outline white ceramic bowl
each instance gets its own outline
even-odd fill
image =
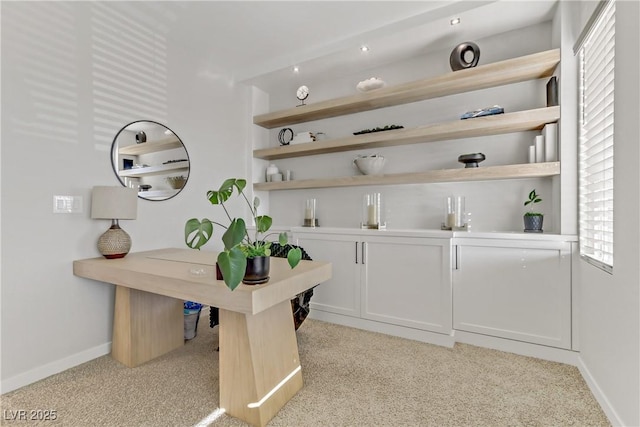
[[[376,175],[381,174],[385,164],[387,160],[382,156],[368,156],[366,157],[359,157],[354,160],[354,163],[360,172],[365,175]]]

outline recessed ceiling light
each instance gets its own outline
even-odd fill
[[[365,45],[364,45],[360,47],[360,50],[363,52],[367,52],[369,51],[369,47]]]
[[[293,72],[296,73],[300,72],[299,71],[299,67],[298,66],[294,66],[293,68]]]
[[[460,23],[461,21],[459,17],[457,17],[450,20],[450,25],[456,25]]]

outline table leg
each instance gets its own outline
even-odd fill
[[[244,314],[221,309],[219,338],[220,352],[220,406],[228,414],[256,426],[264,426],[302,387],[302,376],[290,300],[286,300],[256,315]]]
[[[184,324],[183,301],[175,298],[164,296],[116,285],[112,348],[112,357],[118,361],[129,367],[135,367],[152,359],[184,345]]]

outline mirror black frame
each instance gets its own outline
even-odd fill
[[[154,143],[147,133],[143,131],[135,129],[130,129],[131,125],[142,124],[154,125],[165,131],[169,131],[178,141],[186,156],[186,175],[184,184],[172,194],[165,197],[144,197],[145,191],[141,191],[138,187],[138,197],[144,200],[155,201],[161,201],[168,200],[178,195],[184,189],[188,182],[190,175],[190,157],[185,145],[182,140],[172,129],[161,123],[151,120],[136,120],[125,125],[117,132],[113,140],[111,148],[111,162],[112,168],[119,182],[124,186],[129,186],[125,180],[129,177],[120,176],[121,171],[129,168],[124,167],[119,169],[120,157],[121,156],[118,140],[124,130],[132,132],[133,142],[132,147],[145,145]],[[168,175],[185,170],[184,166],[172,172],[169,168],[166,173]],[[173,160],[162,163],[163,165],[179,161],[177,160]],[[163,175],[157,172],[152,175]],[[141,138],[141,132],[145,134]],[[155,151],[149,151],[146,153],[151,153]],[[180,159],[180,163],[185,160]]]

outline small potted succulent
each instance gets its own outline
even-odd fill
[[[530,211],[525,213],[523,218],[524,220],[524,232],[543,232],[542,228],[544,215],[538,212],[534,212],[533,207],[536,204],[542,201],[534,188],[528,195],[528,199],[524,203],[524,207],[529,205]]]
[[[212,205],[221,205],[230,222],[228,226],[219,223],[205,218],[201,220],[194,218],[189,219],[185,224],[185,242],[188,247],[198,249],[209,241],[213,233],[213,223],[226,229],[221,238],[224,245],[224,250],[218,254],[217,263],[224,281],[229,289],[233,290],[242,282],[246,284],[257,284],[266,283],[269,279],[269,260],[271,243],[265,239],[270,235],[262,235],[270,229],[272,222],[272,218],[266,215],[258,215],[257,211],[260,201],[258,197],[254,198],[252,204],[243,192],[247,180],[231,178],[224,181],[218,190],[209,190],[206,197]],[[242,196],[248,205],[255,224],[255,235],[251,237],[242,218],[232,218],[224,203],[234,194],[234,189]],[[292,269],[297,266],[302,257],[302,252],[300,248],[290,248],[287,258]],[[286,233],[279,233],[279,244],[285,246],[288,241]]]

